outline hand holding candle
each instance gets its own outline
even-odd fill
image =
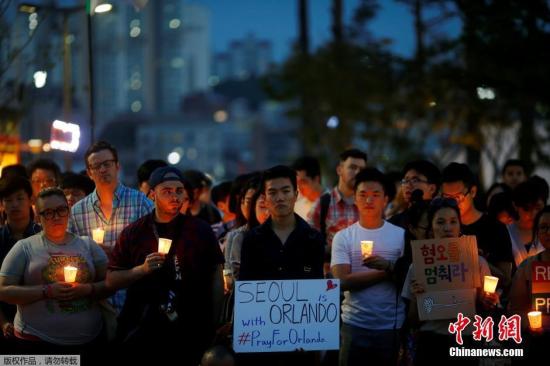
[[[364,240],[366,241],[361,241],[361,252],[363,259],[370,257],[372,255],[374,246],[374,242],[372,241],[368,241]]]
[[[69,283],[73,283],[76,281],[76,277],[78,270],[76,267],[70,266],[65,266],[64,269],[64,278],[65,282]]]
[[[490,294],[495,293],[499,279],[497,277],[489,276],[484,276],[484,290],[485,292]]]
[[[104,235],[105,233],[103,229],[101,228],[95,228],[97,229],[93,229],[92,232],[93,239],[96,243],[101,244],[103,243],[104,239]]]
[[[163,254],[167,254],[169,252],[171,245],[172,240],[164,238],[159,238],[158,248],[158,252]]]

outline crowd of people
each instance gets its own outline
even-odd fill
[[[448,326],[454,319],[420,321],[417,298],[427,290],[415,277],[412,250],[413,240],[455,238],[465,235],[476,237],[480,279],[489,274],[499,279],[497,292],[485,293],[482,281],[476,291],[476,313],[495,318],[519,313],[522,319],[524,357],[505,362],[528,362],[539,357],[550,340],[550,321],[543,315],[543,331],[530,331],[526,314],[532,310],[532,263],[550,261],[550,215],[548,183],[540,176],[531,176],[526,162],[511,159],[502,168],[502,180],[484,193],[475,173],[465,164],[452,162],[441,170],[427,159],[408,162],[401,172],[383,173],[357,148],[341,152],[336,168],[338,180],[334,188],[323,188],[319,162],[313,157],[299,157],[290,166],[278,165],[261,172],[251,172],[215,185],[207,174],[196,170],[181,171],[162,160],[147,160],[137,170],[137,190],[123,185],[118,177],[121,167],[116,148],[103,140],[90,146],[85,155],[86,172],[61,172],[56,163],[47,159],[3,168],[0,183],[0,354],[81,354],[83,365],[130,361],[198,365],[422,365],[440,362],[480,365],[484,359],[452,359],[448,349],[457,343]],[[233,353],[231,340],[234,309],[234,287],[237,280],[325,279],[338,278],[342,292],[340,334],[340,349],[323,352]],[[359,242],[366,240],[377,242],[374,255],[363,257]],[[172,241],[168,251],[159,250],[160,238]],[[77,268],[74,282],[65,277],[66,268]],[[465,344],[472,344],[472,326],[464,332]],[[505,341],[491,343],[491,347],[512,347]]]

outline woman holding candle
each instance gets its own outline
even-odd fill
[[[83,357],[98,344],[102,327],[102,317],[95,300],[106,294],[104,283],[107,261],[105,253],[90,238],[77,236],[67,231],[69,207],[62,189],[50,188],[39,193],[36,205],[43,232],[17,242],[5,258],[0,271],[0,300],[17,305],[17,311],[14,322],[15,332],[19,346],[18,353],[37,353],[46,352],[53,354],[66,353],[75,354],[82,353]],[[76,281],[70,284],[64,274],[71,272],[69,267],[76,267]]]
[[[550,318],[544,313],[546,306],[537,309],[533,309],[532,294],[533,263],[542,262],[547,265],[550,261],[550,206],[545,206],[538,214],[535,218],[533,229],[533,239],[538,240],[545,250],[523,261],[518,268],[513,278],[512,284],[509,295],[508,311],[510,315],[517,314],[521,315],[523,330],[529,329],[532,336],[528,358],[534,360],[539,359],[545,351],[543,346],[550,344]],[[533,310],[539,310],[543,312],[541,328],[532,329],[527,314]],[[548,279],[544,275],[542,279]],[[546,298],[546,296],[541,296],[541,298]]]
[[[436,320],[419,322],[416,295],[425,292],[424,286],[414,279],[413,265],[411,265],[403,288],[402,295],[409,303],[409,318],[413,324],[417,324],[419,330],[417,338],[417,347],[415,357],[415,364],[422,365],[449,361],[449,347],[454,345],[454,337],[448,331],[449,323],[454,320]],[[435,198],[430,204],[428,211],[428,232],[433,239],[459,237],[461,225],[459,208],[455,200],[443,198]],[[481,286],[477,292],[477,313],[493,310],[499,301],[498,294],[485,292]],[[491,274],[488,264],[484,258],[479,255],[479,264],[480,278]],[[468,364],[470,360],[460,359],[460,362]],[[471,333],[471,325],[463,334]],[[473,360],[473,364],[477,364],[477,360]]]

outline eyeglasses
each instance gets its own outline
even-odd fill
[[[47,220],[53,220],[55,216],[56,215],[60,217],[67,217],[70,211],[69,207],[67,206],[60,206],[55,209],[49,209],[39,212],[39,214],[45,218]]]
[[[109,159],[111,160],[106,160],[102,162],[92,165],[89,166],[90,170],[94,171],[98,171],[102,168],[108,169],[112,167],[117,161],[114,159]]]
[[[436,197],[430,202],[430,206],[433,207],[437,208],[446,207],[457,207],[458,203],[456,199],[452,198],[444,197]]]
[[[415,185],[421,183],[428,183],[428,181],[427,180],[423,180],[417,177],[412,177],[414,178],[407,179],[403,179],[400,181],[401,185],[408,185],[406,184]]]
[[[468,190],[464,193],[460,193],[455,195],[443,194],[443,198],[452,199],[459,203],[463,202],[466,197],[471,191],[471,190],[469,187]]]
[[[544,225],[537,227],[537,229],[538,233],[542,234],[549,233],[550,231],[550,226]]]
[[[89,169],[93,171],[98,171],[102,168],[108,169],[112,167],[116,162],[116,160],[115,159],[112,159],[104,161],[103,162],[92,165],[89,166]]]

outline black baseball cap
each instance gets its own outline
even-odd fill
[[[179,169],[171,166],[167,166],[165,167],[160,167],[154,170],[149,179],[149,183],[150,189],[154,189],[157,185],[167,181],[179,181],[188,186],[188,182],[183,176]]]

